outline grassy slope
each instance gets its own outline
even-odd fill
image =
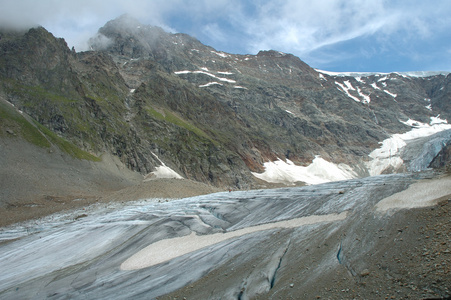
[[[15,108],[11,105],[2,101],[0,104],[0,136],[6,135],[6,134],[17,137],[22,137],[28,142],[42,148],[50,148],[52,144],[56,146],[66,153],[75,158],[93,161],[100,161],[100,158],[80,149],[70,142],[59,136],[28,116],[26,117],[18,112],[17,112]]]

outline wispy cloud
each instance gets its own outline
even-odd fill
[[[204,26],[202,26],[201,31],[203,35],[210,36],[212,41],[215,41],[223,43],[227,41],[227,37],[218,23],[209,23]]]
[[[272,1],[263,6],[257,19],[248,21],[248,32],[252,39],[251,47],[255,49],[281,47],[300,54],[307,53],[322,47],[338,43],[366,35],[370,35],[385,28],[392,27],[400,19],[396,11],[388,10],[381,1],[360,1],[356,0],[330,1],[323,0],[315,1],[301,1],[291,0],[289,1]]]
[[[47,0],[0,0],[0,26],[30,27],[40,23],[57,36],[63,37],[78,50],[83,50],[86,46],[85,41],[90,37],[94,36],[98,29],[108,21],[126,13],[133,15],[143,23],[160,26],[169,31],[185,32],[220,50],[238,53],[255,53],[263,49],[273,49],[291,53],[303,58],[310,58],[314,61],[330,61],[353,57],[363,57],[397,51],[402,55],[408,55],[404,48],[413,48],[431,41],[440,42],[439,36],[451,30],[451,1],[431,0],[392,1],[386,0],[375,1],[355,0],[226,0],[87,0],[69,1]],[[358,44],[358,48],[346,50],[340,46],[350,42],[354,47],[359,39],[369,45]],[[443,53],[450,47],[450,42],[442,40]]]

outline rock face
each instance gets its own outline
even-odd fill
[[[64,40],[55,38],[43,28],[35,28],[23,33],[2,32],[0,43],[0,95],[47,129],[68,140],[79,148],[95,154],[108,153],[117,156],[129,169],[147,174],[163,163],[186,178],[221,186],[244,188],[255,186],[255,178],[250,172],[262,172],[264,162],[288,159],[297,165],[308,165],[316,155],[334,163],[345,163],[352,166],[363,166],[369,153],[391,134],[405,132],[411,129],[405,122],[411,119],[428,124],[433,116],[451,120],[450,98],[451,88],[451,76],[440,74],[421,76],[396,73],[388,74],[359,74],[335,75],[315,70],[293,55],[274,51],[262,51],[255,55],[234,55],[218,51],[185,34],[170,34],[157,27],[143,25],[128,16],[122,16],[100,28],[97,35],[90,40],[91,51],[76,53],[68,48]],[[355,172],[362,176],[369,173],[362,167]]]

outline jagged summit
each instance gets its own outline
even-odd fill
[[[117,30],[131,30],[138,29],[143,26],[138,20],[129,14],[123,14],[115,19],[108,21],[100,30],[104,28],[114,28]],[[151,27],[153,26],[149,26],[147,27]]]

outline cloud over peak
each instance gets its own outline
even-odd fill
[[[126,13],[136,17],[141,23],[159,26],[167,31],[187,33],[220,50],[235,53],[256,53],[260,50],[274,49],[295,54],[311,64],[331,63],[336,65],[340,61],[358,59],[362,62],[366,57],[381,56],[389,52],[412,61],[414,56],[409,57],[409,51],[418,55],[426,51],[423,44],[433,41],[437,43],[431,51],[446,52],[451,48],[449,36],[451,25],[451,2],[436,0],[424,1],[416,0],[408,1],[322,0],[262,0],[257,2],[253,0],[155,0],[151,1],[143,0],[81,0],[77,1],[33,0],[0,0],[0,26],[19,27],[24,28],[41,25],[59,37],[64,37],[70,46],[75,46],[77,50],[86,50],[87,40],[96,34],[97,30],[108,21]],[[451,69],[450,59],[445,59],[444,64]]]

